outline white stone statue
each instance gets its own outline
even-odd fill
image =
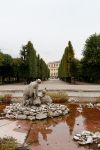
[[[50,96],[48,95],[46,95],[46,89],[42,91],[42,95],[40,99],[41,101],[41,103],[48,104],[48,103],[52,103],[52,100]]]
[[[28,105],[34,105],[34,102],[37,98],[39,102],[38,93],[38,87],[40,83],[41,85],[41,80],[39,79],[35,80],[37,81],[32,82],[24,89],[23,96],[23,105],[27,106]]]

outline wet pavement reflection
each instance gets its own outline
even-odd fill
[[[72,105],[69,105],[70,111],[69,115],[62,117],[54,118],[42,121],[39,121],[33,122],[32,126],[27,139],[26,141],[30,146],[32,150],[54,150],[74,150],[72,149],[76,150],[80,149],[81,150],[86,150],[89,148],[80,146],[74,141],[73,140],[73,136],[77,133],[79,133],[83,131],[84,130],[96,131],[100,131],[100,111],[96,109],[92,109],[84,108],[83,109],[82,113],[78,112],[77,109],[79,106],[74,104],[70,104]]]
[[[27,133],[25,143],[29,144],[30,148],[33,150],[74,150],[87,150],[88,148],[93,149],[92,147],[83,146],[79,146],[73,139],[73,137],[76,133],[80,133],[84,130],[94,131],[92,132],[100,131],[100,110],[93,108],[94,109],[83,107],[83,108],[82,112],[77,111],[77,108],[80,106],[76,104],[69,104],[68,106],[70,110],[70,112],[68,115],[55,118],[48,119],[40,121],[30,121],[26,120],[22,121],[23,120],[16,121],[16,126],[13,130],[17,133],[18,132],[23,133]]]

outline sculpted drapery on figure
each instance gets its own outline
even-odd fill
[[[46,89],[44,90],[42,90],[41,96],[38,96],[38,87],[40,83],[41,85],[41,81],[42,80],[38,79],[35,81],[30,83],[25,89],[23,95],[23,105],[25,106],[32,105],[36,105],[45,104],[52,103],[52,100],[50,96],[46,95]]]

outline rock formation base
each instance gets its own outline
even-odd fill
[[[39,106],[23,106],[19,103],[13,103],[15,104],[10,104],[10,106],[6,106],[6,107],[4,111],[6,115],[6,118],[13,119],[17,119],[26,120],[24,119],[33,120],[39,120],[47,118],[51,118],[59,116],[68,114],[69,110],[65,105],[50,103],[52,104],[42,104]]]

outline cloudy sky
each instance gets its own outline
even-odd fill
[[[19,56],[19,52],[22,46],[22,45],[26,44],[29,40],[32,41],[33,45],[36,50],[40,55],[46,62],[58,60],[60,60],[63,54],[65,47],[66,47],[69,40],[71,41],[75,51],[75,55],[77,59],[82,57],[82,52],[84,45],[85,41],[90,35],[95,33],[95,32],[99,34],[100,32],[100,0],[0,0],[0,49],[5,53],[11,54],[14,58]]]

